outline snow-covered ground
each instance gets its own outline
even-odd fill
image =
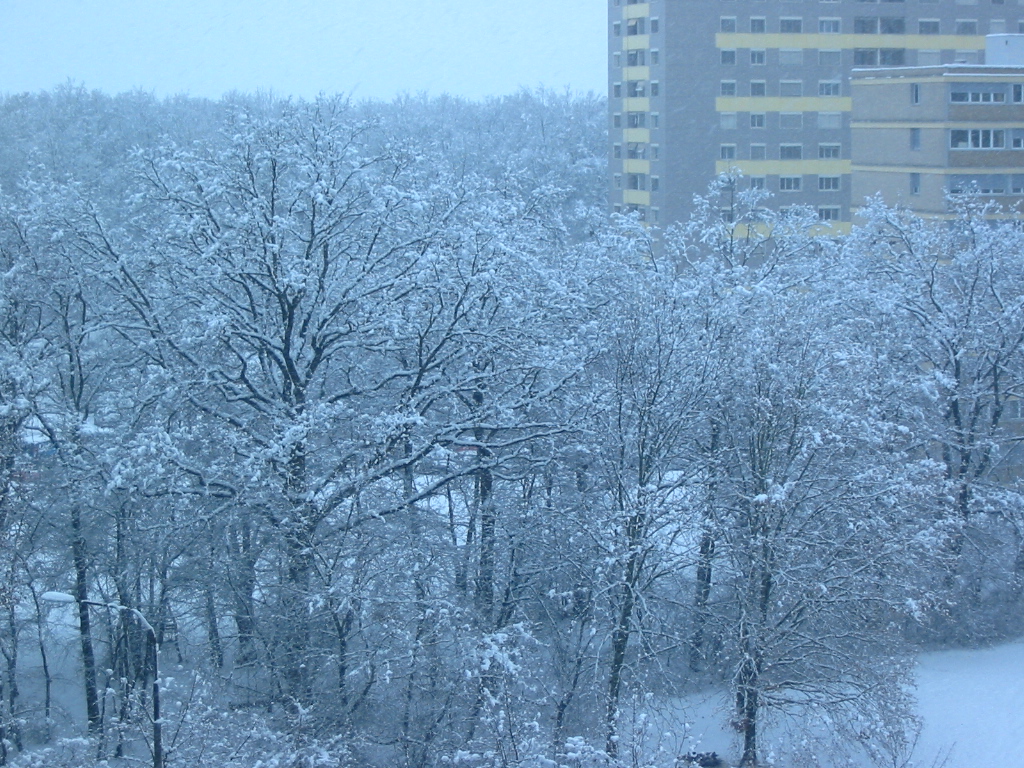
[[[909,768],[1024,768],[1024,640],[986,649],[932,652],[920,656],[917,674],[918,712],[923,721],[923,728]],[[695,695],[678,702],[679,708],[665,713],[669,719],[681,716],[687,723],[686,736],[665,748],[686,751],[714,751],[730,761],[738,756],[737,739],[722,721],[729,702],[720,691],[705,695]],[[787,748],[794,740],[777,725],[763,735],[764,756],[782,768],[791,762]]]
[[[981,650],[949,651],[924,654],[921,658],[918,673],[919,712],[925,723],[915,761],[923,768],[931,768],[932,762],[948,754],[947,768],[974,768],[978,766],[998,766],[1002,768],[1024,767],[1024,641]]]

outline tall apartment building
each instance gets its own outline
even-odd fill
[[[965,64],[855,70],[850,81],[853,98],[851,151],[853,164],[852,193],[854,206],[867,195],[880,194],[886,203],[902,205],[925,217],[949,218],[947,194],[970,192],[1000,203],[1004,216],[1019,215],[1024,204],[1024,35],[996,35],[989,38],[985,66]],[[1012,55],[999,55],[1012,49]]]
[[[638,211],[647,221],[661,225],[687,218],[694,194],[702,194],[716,174],[734,169],[744,173],[743,183],[772,191],[774,206],[814,205],[824,221],[850,222],[852,197],[851,180],[850,72],[856,67],[898,67],[983,62],[985,34],[1024,31],[1024,0],[648,0],[609,0],[610,200],[613,210]]]

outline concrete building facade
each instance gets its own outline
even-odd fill
[[[772,191],[774,206],[814,205],[822,219],[842,225],[852,219],[850,74],[855,67],[902,67],[984,62],[985,34],[1020,31],[1024,22],[1024,4],[1016,0],[609,0],[610,204],[613,210],[637,212],[657,226],[687,218],[694,194],[702,194],[716,174],[735,169],[746,177],[742,183]]]
[[[972,191],[1000,203],[1009,215],[1020,211],[1024,198],[1024,66],[951,64],[938,66],[894,69],[854,70],[851,82],[853,105],[851,125],[852,193],[855,206],[867,196],[879,194],[887,204],[904,206],[926,217],[941,218],[947,217],[948,195]],[[1010,36],[996,36],[994,43],[1007,43]]]

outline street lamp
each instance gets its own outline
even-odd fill
[[[152,691],[153,743],[153,768],[164,768],[160,698],[159,647],[157,634],[154,628],[144,615],[136,609],[113,602],[103,602],[87,600],[79,600],[70,594],[58,592],[46,592],[41,595],[42,599],[49,602],[69,604],[76,603],[133,614],[150,637],[152,652],[153,678]]]

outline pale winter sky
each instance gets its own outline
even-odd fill
[[[321,91],[387,99],[400,92],[449,93],[472,97],[513,92],[521,86],[604,91],[606,0],[0,0],[0,94],[42,90],[67,81],[113,93],[138,88],[163,96],[180,93],[217,98],[228,90],[270,90],[279,95],[314,96]]]

